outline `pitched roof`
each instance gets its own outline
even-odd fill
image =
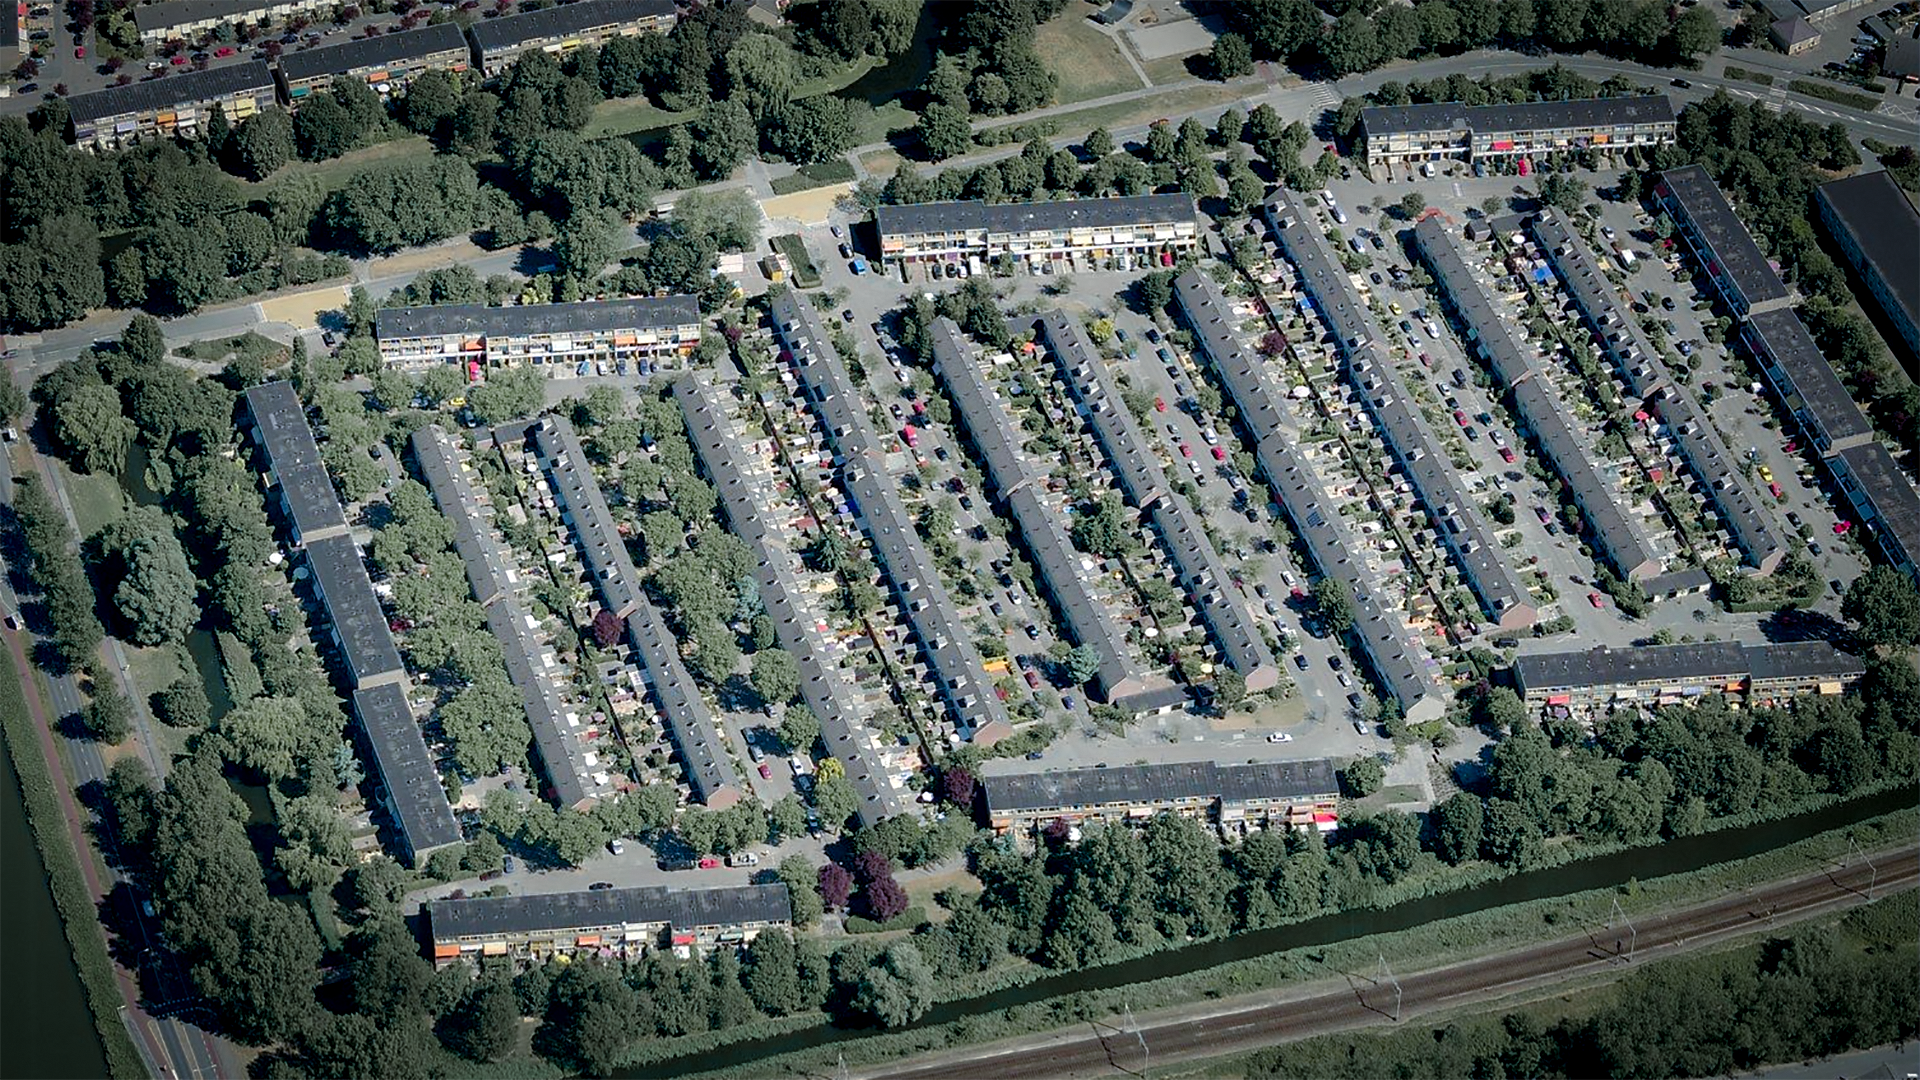
[[[288,82],[398,63],[445,52],[466,52],[466,40],[457,24],[450,22],[423,26],[398,33],[383,34],[326,47],[283,54],[278,61],[279,71]]]
[[[689,930],[787,922],[791,921],[790,897],[783,883],[691,889],[658,886],[524,895],[486,896],[429,900],[425,906],[435,941],[474,937],[492,937],[660,924],[671,928]]]
[[[267,96],[274,92],[274,81],[266,63],[248,61],[137,82],[76,95],[68,99],[69,114],[75,123],[85,123],[134,113],[163,111],[175,107],[219,100],[250,92]]]
[[[1174,193],[1068,200],[990,204],[972,200],[909,204],[888,204],[875,207],[875,223],[880,236],[906,234],[986,230],[990,233],[1013,233],[1043,230],[1132,226],[1196,220],[1192,196]]]
[[[374,767],[388,793],[388,801],[408,855],[417,860],[420,855],[460,841],[462,836],[402,684],[388,683],[354,692],[352,699],[354,713],[372,751]]]
[[[496,307],[474,304],[379,309],[375,316],[375,334],[381,339],[447,335],[508,337],[674,327],[700,323],[697,297],[689,294],[660,297],[640,297],[612,300]]]
[[[469,31],[475,44],[484,52],[491,52],[528,42],[673,15],[676,10],[673,0],[578,0],[514,15],[477,21]]]

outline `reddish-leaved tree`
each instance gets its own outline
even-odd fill
[[[908,897],[904,889],[890,875],[869,882],[864,891],[865,906],[871,918],[876,921],[885,922],[903,913],[908,905]]]
[[[611,648],[620,640],[622,629],[619,618],[610,610],[602,609],[595,615],[591,627],[594,639],[601,648]]]
[[[852,877],[845,868],[833,863],[828,863],[820,868],[818,882],[819,889],[823,903],[828,909],[845,909],[852,894],[853,884]]]

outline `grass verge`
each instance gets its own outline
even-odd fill
[[[67,840],[49,765],[38,751],[38,740],[23,699],[22,674],[9,658],[0,671],[0,728],[20,781],[27,817],[97,1031],[103,1044],[110,1073],[115,1077],[145,1077],[145,1066],[119,1013],[121,1002],[106,945],[74,851]]]
[[[1745,81],[1764,86],[1772,86],[1775,78],[1769,74],[1753,71],[1729,64],[1724,70],[1727,78]]]
[[[900,914],[891,919],[881,922],[855,915],[848,915],[843,922],[849,934],[877,933],[913,929],[927,921],[924,908],[916,905],[908,908]]]
[[[1058,77],[1056,100],[1057,104],[1068,104],[1141,88],[1141,83],[1114,40],[1094,29],[1085,16],[1093,10],[1093,5],[1077,3],[1040,27],[1035,33],[1034,50]]]
[[[83,473],[69,468],[64,461],[56,461],[54,466],[62,471],[65,487],[73,509],[76,533],[82,542],[106,525],[121,519],[125,512],[126,494],[119,480],[109,473]]]
[[[223,362],[229,359],[254,359],[266,364],[277,355],[287,352],[288,346],[253,331],[248,331],[242,334],[230,337],[200,340],[183,345],[173,350],[181,356],[206,362]]]
[[[1863,94],[1850,92],[1839,88],[1808,80],[1793,80],[1787,86],[1794,92],[1869,112],[1874,111],[1880,103],[1878,99]]]
[[[797,172],[772,181],[771,186],[775,195],[785,195],[833,184],[851,182],[856,178],[852,166],[844,159],[836,159],[802,167]]]

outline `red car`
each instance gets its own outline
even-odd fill
[[[1778,500],[1784,500],[1785,497],[1783,487],[1777,482],[1773,482],[1769,484],[1769,489],[1772,495]]]
[[[718,868],[721,864],[721,860],[713,856],[704,856],[698,862],[698,867],[702,869],[707,869]]]
[[[1037,673],[1031,669],[1027,669],[1024,673],[1025,680],[1031,688],[1038,689],[1040,685],[1040,681]]]
[[[235,50],[231,47],[223,46],[214,50],[213,55],[217,58],[224,58],[233,55]]]
[[[1508,463],[1513,463],[1515,460],[1515,454],[1511,448],[1503,446],[1499,448],[1499,453],[1503,460]]]
[[[1164,397],[1156,396],[1154,403],[1155,410],[1159,412],[1165,412],[1167,407]]]
[[[1587,598],[1592,606],[1597,609],[1606,607],[1601,595],[1598,591],[1589,592]]]
[[[1455,409],[1452,415],[1458,424],[1463,428],[1469,425],[1467,416],[1462,409]]]
[[[183,55],[176,55],[171,58],[169,62],[172,66],[184,66],[189,62],[187,57]]]
[[[1212,448],[1212,455],[1216,461],[1224,461],[1228,458],[1224,448],[1217,445]]]
[[[766,762],[762,762],[758,767],[758,770],[763,779],[770,779],[772,775],[772,770],[770,764]]]
[[[1181,456],[1190,458],[1193,452],[1190,444],[1182,443],[1178,445]]]
[[[75,47],[74,54],[76,59],[85,59],[86,55],[86,51],[85,47]]]

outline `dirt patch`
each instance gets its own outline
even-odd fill
[[[759,204],[767,219],[791,218],[805,225],[818,225],[826,222],[837,200],[854,188],[850,182],[765,199]]]
[[[303,329],[317,327],[319,313],[340,309],[347,301],[349,290],[346,286],[335,285],[259,301],[263,321],[285,323]]]

